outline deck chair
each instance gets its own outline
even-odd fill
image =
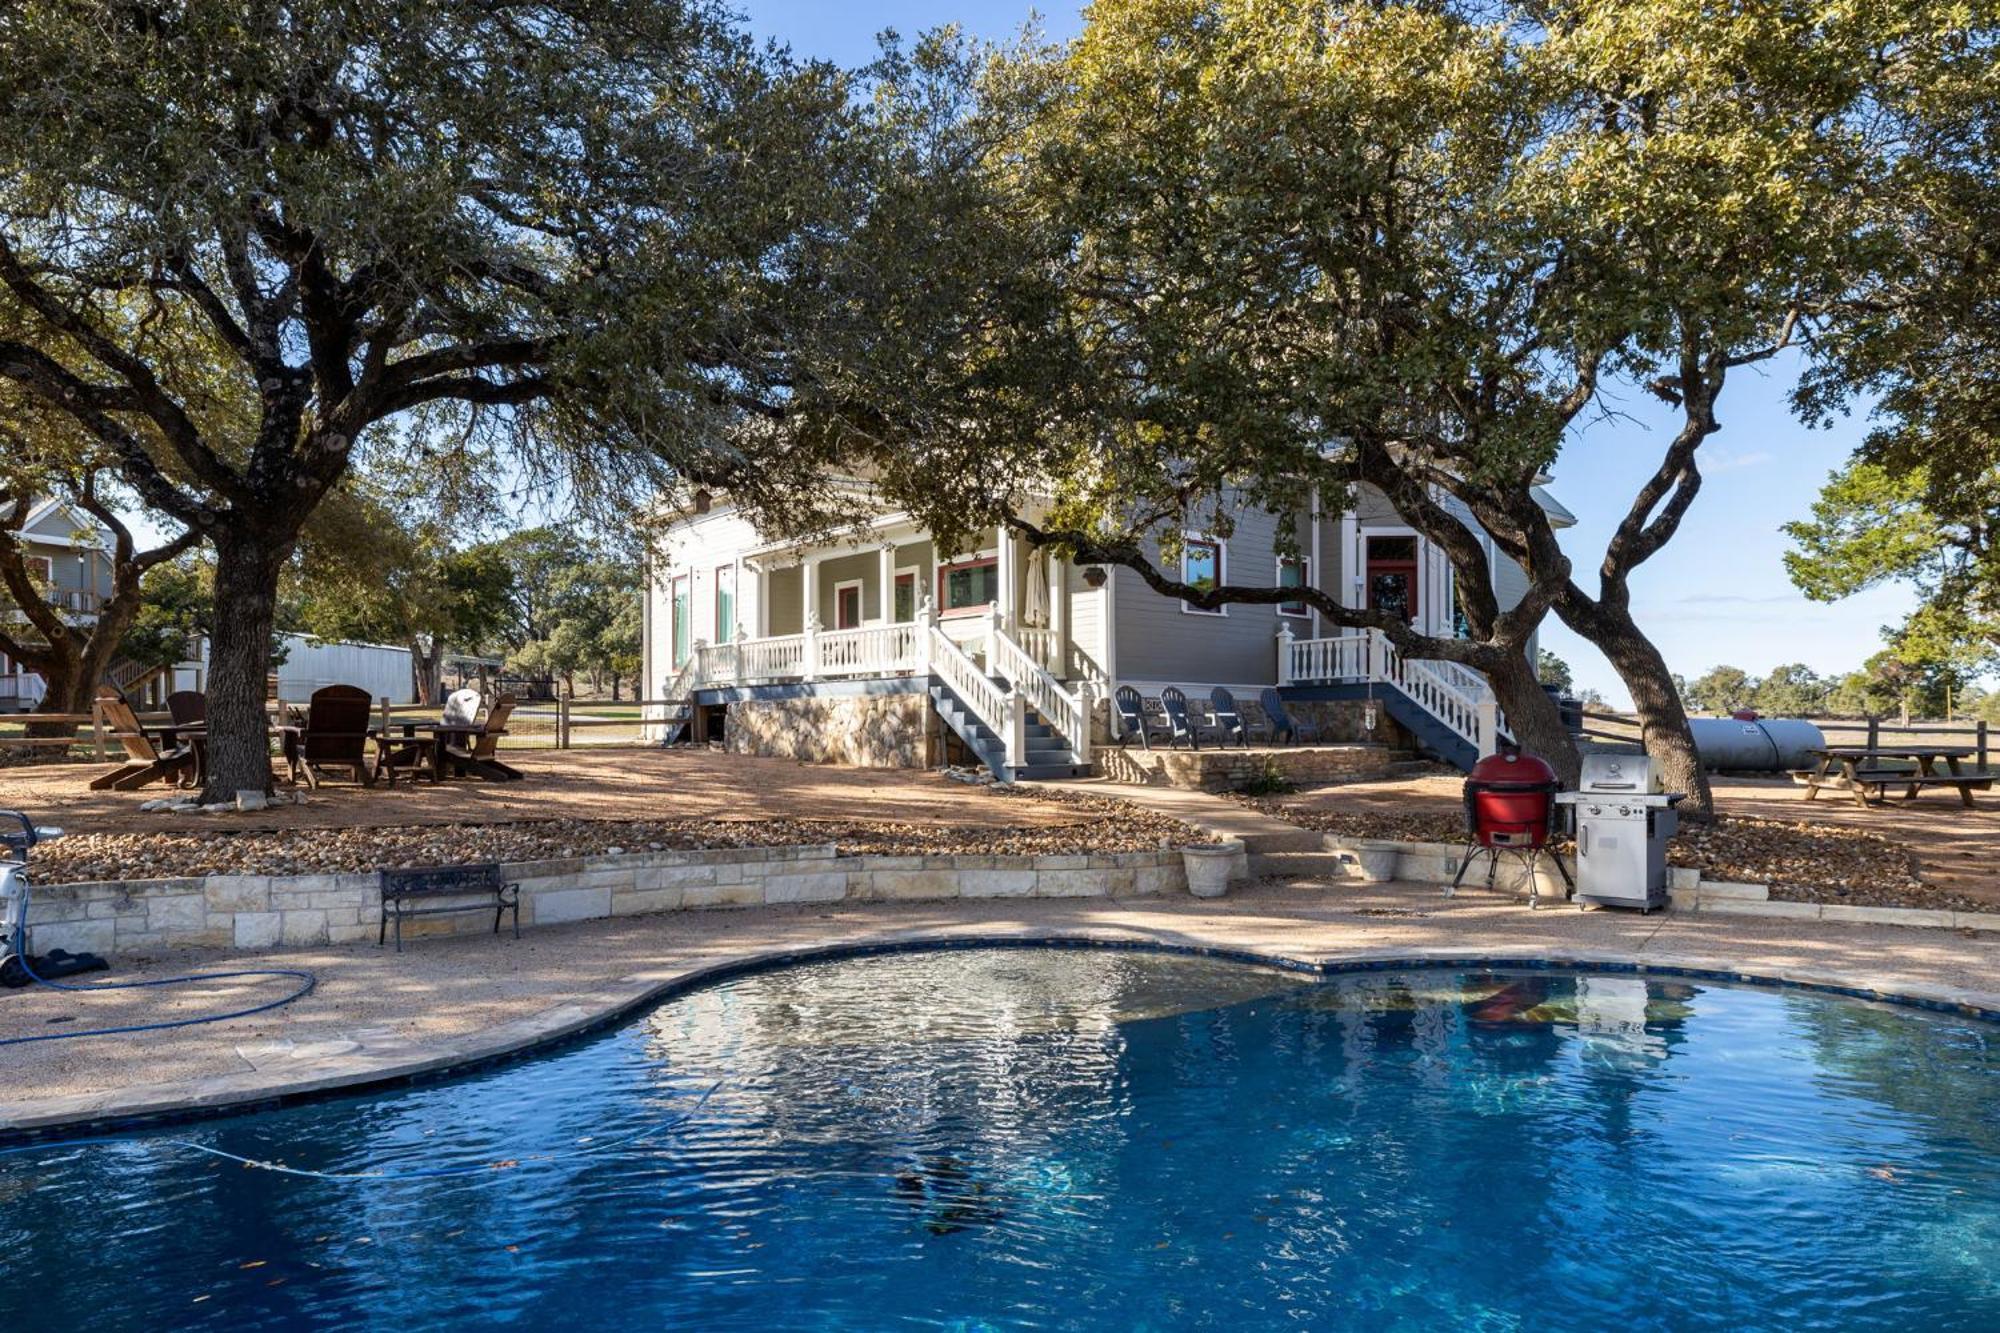
[[[188,690],[175,692],[168,695],[166,701],[166,709],[175,724],[205,723],[206,719],[206,697],[204,692]]]
[[[1233,739],[1243,748],[1249,747],[1248,733],[1231,691],[1225,687],[1219,685],[1212,688],[1210,696],[1211,712],[1221,743],[1226,744]]]
[[[1198,727],[1189,713],[1186,696],[1178,687],[1169,686],[1162,690],[1159,697],[1169,725],[1169,740],[1170,748],[1186,740],[1191,749],[1199,749],[1200,744]]]
[[[1260,692],[1259,702],[1269,721],[1274,743],[1282,736],[1288,744],[1298,745],[1307,738],[1317,739],[1317,729],[1308,724],[1303,726],[1291,718],[1277,689],[1267,687]]]
[[[459,773],[470,772],[492,780],[507,781],[520,780],[523,774],[496,758],[498,738],[506,733],[505,723],[516,703],[515,695],[503,694],[496,699],[485,720],[481,731],[475,736],[456,738],[446,746],[445,755]]]
[[[90,781],[89,789],[131,790],[155,781],[184,781],[193,778],[197,767],[197,757],[193,745],[186,742],[164,751],[142,731],[129,703],[117,691],[106,689],[97,696],[98,705],[115,738],[119,740],[127,755],[123,765]]]
[[[1118,688],[1113,695],[1113,717],[1116,743],[1123,748],[1136,736],[1144,749],[1150,749],[1150,737],[1158,728],[1149,728],[1145,715],[1143,696],[1133,686],[1125,685]]]
[[[294,786],[303,774],[308,786],[317,789],[320,769],[347,769],[358,783],[371,786],[376,778],[368,757],[372,714],[370,698],[366,690],[350,685],[329,685],[314,692],[310,698],[303,726],[284,730],[284,753]]]

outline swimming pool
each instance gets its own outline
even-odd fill
[[[456,1079],[0,1158],[0,1327],[165,1327],[988,1328],[1352,1327],[1374,1329],[2000,1328],[2000,1030],[1978,1022],[1800,992],[1615,975],[1417,970],[1326,979],[1197,956],[1077,949],[966,949],[850,958],[740,976],[676,997],[624,1027],[550,1054]],[[313,1172],[372,1177],[337,1180],[251,1168],[170,1141]]]

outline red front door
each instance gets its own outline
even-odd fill
[[[1392,612],[1409,621],[1415,621],[1419,615],[1419,590],[1417,540],[1414,536],[1372,536],[1367,539],[1366,604],[1368,609]]]

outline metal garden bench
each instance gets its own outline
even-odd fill
[[[505,881],[499,863],[485,863],[460,866],[381,869],[380,877],[382,917],[378,934],[378,947],[383,943],[393,919],[397,952],[402,952],[401,922],[406,917],[485,910],[490,906],[495,912],[494,933],[498,933],[503,915],[512,911],[514,938],[519,939],[519,884]],[[442,898],[467,898],[477,896],[486,901],[423,905]]]

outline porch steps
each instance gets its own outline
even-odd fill
[[[1079,764],[1069,746],[1031,706],[1026,712],[1024,764],[1009,766],[1005,761],[1005,742],[969,711],[953,691],[934,679],[929,690],[935,711],[999,781],[1067,779],[1089,775],[1089,765]]]

